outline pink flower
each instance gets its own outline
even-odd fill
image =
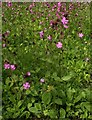
[[[61,2],[58,2],[58,7],[61,7]]]
[[[0,42],[2,39],[2,34],[0,34]]]
[[[44,83],[45,81],[42,77],[40,80],[41,83]]]
[[[10,69],[10,64],[9,63],[5,63],[4,66],[5,69]]]
[[[40,24],[44,23],[42,22],[38,23]]]
[[[56,15],[58,18],[59,20],[60,18],[60,16],[57,12]]]
[[[6,44],[3,44],[3,48],[6,47]]]
[[[30,13],[34,14],[33,13],[32,9],[31,8]]]
[[[4,33],[5,37],[7,37],[9,35],[10,31],[7,31]]]
[[[27,72],[27,76],[30,76],[32,74],[29,72]]]
[[[8,7],[11,7],[12,6],[12,2],[8,2]]]
[[[11,70],[15,70],[16,69],[15,65],[10,65]]]
[[[51,16],[49,13],[48,16]]]
[[[85,60],[86,62],[90,60],[89,59],[88,56]]]
[[[29,8],[31,9],[33,6],[34,5],[30,5]]]
[[[60,12],[60,8],[58,8],[57,11]]]
[[[29,89],[30,87],[30,86],[29,82],[27,82],[23,84],[24,89]]]
[[[63,17],[62,20],[63,25],[67,24],[68,22],[69,21],[65,19],[67,18]]]
[[[68,28],[68,26],[66,25],[64,25],[64,28]]]
[[[52,40],[52,38],[50,34],[48,37],[48,40]]]
[[[52,12],[53,11],[56,9],[52,8]]]
[[[42,30],[40,33],[39,31],[40,37],[41,38],[43,38],[44,32]]]
[[[79,33],[79,37],[82,38],[84,35],[81,33]]]
[[[63,15],[66,13],[62,12],[60,13]]]
[[[62,43],[60,42],[59,41],[56,45],[57,48],[62,48]]]
[[[53,25],[53,21],[51,19],[50,23],[51,27]]]

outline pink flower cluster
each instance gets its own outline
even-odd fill
[[[29,90],[30,86],[29,82],[27,82],[23,84],[23,88],[27,90],[28,88]]]
[[[16,69],[16,66],[13,64],[5,63],[4,66],[5,69],[9,69],[14,70]]]
[[[60,42],[59,41],[56,45],[57,48],[62,48],[62,43]]]
[[[44,83],[45,81],[42,77],[40,80],[41,83]]]
[[[12,6],[12,2],[8,2],[8,7],[11,7]]]
[[[64,26],[64,28],[68,28],[69,27],[65,24],[68,24],[69,19],[68,21],[64,16],[62,19],[63,20],[61,20]]]
[[[79,33],[79,37],[82,38],[84,36],[83,33]]]
[[[48,40],[52,40],[52,36],[50,35],[46,38],[48,38]]]
[[[41,38],[43,38],[44,32],[42,30],[40,33],[39,31],[40,37]]]

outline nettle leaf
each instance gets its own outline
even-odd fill
[[[46,105],[50,103],[51,99],[51,97],[52,97],[50,92],[45,92],[44,94],[43,92],[42,98],[42,102]]]
[[[59,105],[62,105],[62,99],[58,98],[56,100],[55,98],[55,103]]]
[[[64,109],[62,107],[60,110],[60,118],[65,118],[66,113]]]

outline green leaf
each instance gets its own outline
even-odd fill
[[[20,111],[16,112],[15,112],[13,116],[13,118],[17,118],[20,114]]]
[[[31,108],[32,104],[33,103],[28,103],[27,108],[28,106],[28,110]]]
[[[40,111],[38,111],[38,109],[34,107],[30,107],[32,108],[29,108],[29,111],[36,114],[36,113],[40,113]]]
[[[32,94],[31,93],[31,91],[30,90],[26,90],[26,95]]]
[[[89,112],[91,110],[91,106],[92,106],[89,102],[82,102],[81,105],[84,106]]]
[[[66,113],[64,109],[62,107],[60,110],[60,118],[65,118]]]
[[[45,75],[45,77],[50,77],[50,71],[47,71]]]
[[[55,71],[52,75],[52,78],[56,78],[57,77],[57,73]]]
[[[5,82],[7,86],[8,84],[9,86],[10,81],[9,77],[8,77]]]
[[[48,110],[47,109],[43,111],[44,115],[47,116],[48,114]]]
[[[52,79],[53,77],[55,81],[61,81],[60,77],[58,77],[56,72],[55,71],[52,75]]]
[[[55,103],[59,105],[62,105],[62,99],[58,98],[56,100],[55,98]]]
[[[70,75],[69,75],[62,77],[63,82],[64,81],[67,81],[71,79],[73,77]]]
[[[40,68],[37,68],[35,72],[38,73],[40,70]]]
[[[81,100],[82,96],[80,95],[76,97],[74,101],[74,103],[75,103]]]
[[[41,110],[41,104],[39,103],[35,103],[35,107],[36,109]]]
[[[26,118],[29,118],[30,114],[30,112],[28,111],[24,111],[20,116],[20,118],[24,116],[26,116]]]
[[[15,104],[16,103],[15,96],[10,94],[10,97],[9,98],[11,102]]]
[[[22,100],[18,102],[17,106],[18,108],[22,105],[23,101],[24,100]]]
[[[57,114],[56,110],[53,109],[48,111],[48,116],[49,114],[50,118],[55,118],[53,119],[57,118]]]
[[[85,92],[81,92],[80,95],[75,98],[74,103],[78,102],[79,101],[83,98],[85,98]]]
[[[46,105],[50,103],[51,99],[51,93],[49,92],[45,92],[42,96],[42,102]]]

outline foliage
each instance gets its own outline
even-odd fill
[[[3,56],[2,54],[3,60],[3,65],[7,62],[10,64],[16,65],[16,70],[6,69],[3,67],[3,80],[2,84],[3,90],[3,112],[2,117],[3,115],[3,120],[6,120],[11,118],[16,119],[27,119],[60,120],[58,119],[73,120],[92,119],[92,113],[91,109],[92,103],[91,91],[92,73],[92,63],[91,65],[92,57],[91,59],[92,50],[90,36],[90,17],[89,13],[90,7],[90,3],[84,4],[86,3],[60,3],[63,7],[59,10],[62,12],[64,7],[67,11],[64,11],[69,22],[68,24],[68,28],[64,28],[64,27],[61,21],[63,15],[60,15],[60,11],[58,14],[62,17],[58,20],[56,15],[57,7],[52,10],[53,6],[58,5],[58,2],[44,3],[25,3],[27,2],[19,3],[12,3],[12,6],[8,6],[7,3],[3,2],[2,9],[2,15],[3,13],[2,22],[2,35],[3,33],[2,41],[2,45],[5,44],[6,46],[2,48]],[[24,89],[23,84],[28,81],[30,85],[29,89]],[[62,48],[58,48],[55,44],[59,42],[62,43]],[[39,32],[44,31],[44,34],[41,39]],[[83,33],[84,36],[80,38],[78,35],[79,33]],[[54,22],[52,26],[49,24],[52,19]],[[5,31],[10,31],[9,35],[7,36]],[[44,78],[44,82],[40,82],[40,78]],[[51,35],[52,40],[48,40],[49,35]],[[27,75],[28,70],[32,74],[28,76]],[[30,4],[34,7],[29,8]]]

